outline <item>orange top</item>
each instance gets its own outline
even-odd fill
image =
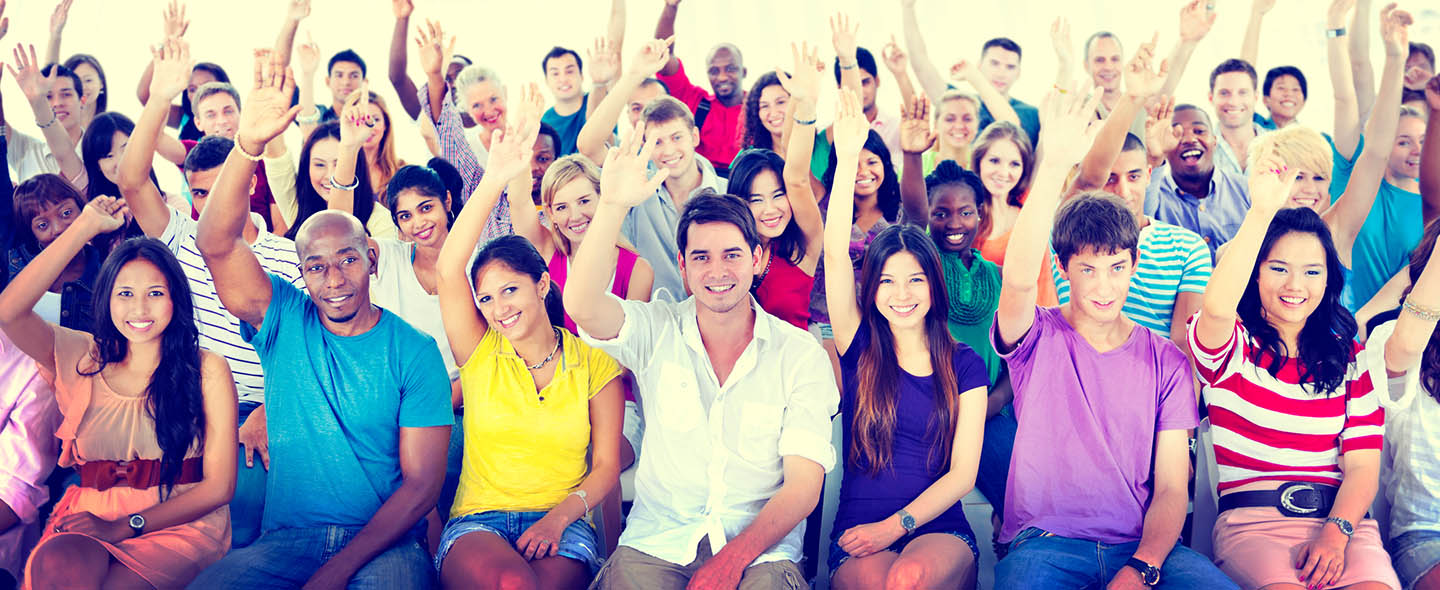
[[[1042,269],[1037,278],[1037,305],[1045,307],[1059,306],[1057,289],[1052,277],[1053,256],[1046,256],[1046,265]],[[1002,275],[1004,271],[1003,264],[1011,232],[1007,231],[1003,234],[990,237],[976,244],[983,257],[1001,267]]]

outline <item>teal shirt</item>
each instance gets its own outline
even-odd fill
[[[1351,259],[1352,273],[1341,302],[1353,312],[1363,306],[1398,272],[1408,263],[1410,254],[1423,237],[1424,229],[1422,200],[1420,194],[1399,188],[1382,179],[1375,197],[1375,201],[1353,245]],[[1362,138],[1352,159],[1346,159],[1335,150],[1332,142],[1333,174],[1330,184],[1332,204],[1345,192],[1356,160],[1366,147]]]
[[[576,152],[578,135],[587,121],[587,112],[589,93],[582,95],[582,103],[577,111],[567,116],[560,116],[552,106],[543,114],[541,122],[555,129],[560,137],[560,145],[555,146],[557,150],[556,159]]]

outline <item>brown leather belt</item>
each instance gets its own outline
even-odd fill
[[[103,491],[116,486],[121,486],[136,489],[146,489],[160,485],[162,469],[160,460],[148,459],[126,461],[92,461],[81,464],[78,468],[81,486]],[[198,483],[203,479],[203,462],[201,457],[188,458],[182,462],[179,477],[175,485]]]

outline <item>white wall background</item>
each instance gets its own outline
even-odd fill
[[[1177,40],[1180,0],[1007,0],[993,3],[919,0],[917,8],[931,55],[944,72],[955,59],[977,57],[981,43],[992,36],[1010,36],[1024,48],[1023,72],[1013,94],[1036,104],[1053,82],[1056,63],[1049,36],[1049,23],[1059,15],[1070,21],[1077,60],[1085,37],[1102,27],[1119,34],[1128,53],[1158,30],[1161,53],[1168,53]],[[707,85],[699,66],[710,46],[722,40],[736,42],[743,50],[751,81],[765,70],[790,64],[789,42],[801,38],[820,45],[824,59],[832,56],[827,17],[838,10],[860,19],[861,44],[877,54],[893,33],[900,40],[900,0],[684,0],[677,23],[677,50],[701,85]],[[543,80],[539,60],[552,45],[560,44],[581,51],[604,31],[610,0],[532,0],[517,2],[418,0],[412,26],[437,17],[458,40],[456,52],[496,68],[508,84]],[[95,53],[105,67],[110,86],[109,109],[135,117],[140,111],[134,87],[149,58],[148,46],[160,40],[163,0],[75,0],[64,35],[61,59],[77,52]],[[343,48],[354,48],[367,60],[372,89],[385,95],[397,119],[400,157],[414,162],[429,157],[417,132],[405,124],[386,74],[393,16],[387,0],[315,0],[311,16],[301,26],[300,41],[310,32],[326,57]],[[272,45],[289,0],[191,1],[187,8],[192,56],[224,65],[244,96],[251,75],[251,48]],[[1331,127],[1332,104],[1324,50],[1324,0],[1280,0],[1265,22],[1257,70],[1288,63],[1300,67],[1309,78],[1310,100],[1300,120],[1325,131]],[[1219,17],[1213,30],[1197,49],[1177,95],[1181,101],[1205,104],[1208,71],[1221,60],[1237,55],[1250,9],[1248,0],[1214,0]],[[11,0],[6,10],[10,22],[0,59],[9,63],[14,43],[34,43],[42,54],[54,3],[48,0]],[[643,39],[650,38],[663,0],[629,0],[625,55],[631,55]],[[1410,0],[1401,2],[1419,21],[1411,31],[1411,39],[1440,45],[1440,1]],[[33,118],[16,86],[7,77],[0,85],[7,118],[23,131],[34,132]],[[900,98],[888,73],[882,73],[881,108],[895,110]],[[1377,69],[1384,59],[1377,32],[1373,36],[1372,56]],[[409,75],[418,81],[423,77],[412,50]],[[317,99],[330,100],[322,81],[317,81]]]

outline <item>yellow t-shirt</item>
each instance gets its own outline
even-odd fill
[[[561,329],[563,352],[551,384],[537,393],[532,376],[508,340],[489,329],[469,359],[459,368],[464,400],[464,458],[451,518],[492,510],[519,511],[541,511],[551,509],[579,486],[588,471],[587,455],[590,444],[589,400],[620,375],[621,367],[613,358]]]

